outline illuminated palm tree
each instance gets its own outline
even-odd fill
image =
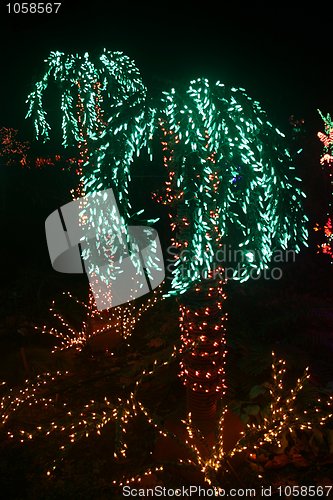
[[[226,352],[224,299],[226,298],[224,285],[229,277],[242,282],[259,276],[268,267],[276,249],[300,251],[300,244],[306,243],[307,233],[305,226],[307,219],[303,212],[301,201],[304,196],[283,134],[269,122],[258,102],[252,100],[243,89],[229,88],[220,83],[212,84],[207,79],[199,79],[191,82],[187,89],[180,91],[174,89],[164,93],[160,122],[164,160],[168,173],[165,192],[156,197],[159,202],[169,205],[175,260],[170,295],[178,296],[183,356],[180,374],[188,390],[189,407],[198,423],[202,421],[207,423],[215,414],[217,398],[225,392],[226,386],[224,365]]]
[[[46,71],[41,80],[36,82],[33,90],[28,97],[28,111],[27,116],[33,119],[37,138],[49,139],[50,128],[43,100],[45,91],[53,79],[61,92],[60,111],[62,119],[63,146],[77,146],[79,158],[77,172],[81,180],[74,194],[77,198],[111,188],[119,211],[115,212],[111,204],[96,207],[96,203],[82,202],[79,224],[87,228],[86,235],[92,225],[97,236],[92,242],[88,237],[81,243],[82,254],[87,272],[95,281],[91,286],[95,295],[105,284],[109,291],[116,271],[116,265],[110,255],[110,250],[121,249],[130,242],[128,227],[133,215],[128,193],[131,166],[134,157],[139,155],[141,149],[148,144],[151,137],[155,111],[147,104],[147,93],[139,72],[133,61],[121,52],[104,51],[96,61],[91,60],[87,52],[83,55],[52,52],[46,62]],[[99,263],[103,260],[109,263],[102,272]],[[134,263],[138,272],[142,272],[138,261]]]

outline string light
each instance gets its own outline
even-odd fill
[[[127,446],[126,439],[126,428],[130,421],[140,413],[146,417],[148,423],[152,425],[158,433],[165,437],[171,434],[166,431],[162,430],[143,403],[138,400],[138,392],[145,380],[170,363],[175,359],[179,350],[174,346],[168,359],[162,362],[154,361],[152,369],[143,371],[136,380],[135,387],[128,397],[120,398],[113,402],[105,397],[103,401],[92,400],[79,412],[68,409],[68,403],[62,403],[67,422],[59,423],[54,421],[45,426],[39,425],[33,430],[19,429],[16,433],[8,430],[8,437],[12,439],[17,438],[22,444],[38,436],[48,437],[56,433],[60,433],[61,441],[59,448],[60,456],[55,459],[53,465],[46,473],[49,478],[57,467],[58,463],[62,461],[65,453],[72,445],[82,438],[87,438],[93,434],[100,435],[103,428],[111,422],[116,422],[116,434],[114,458],[118,460],[126,457]],[[56,375],[47,374],[37,377],[37,383],[26,381],[26,387],[16,394],[12,391],[2,399],[0,407],[2,411],[2,425],[8,424],[8,420],[18,408],[21,408],[24,404],[33,405],[43,404],[46,408],[57,404],[57,414],[62,404],[57,399],[57,394],[52,398],[45,398],[45,387],[49,387],[50,383],[69,373],[62,374],[58,371]]]
[[[45,325],[42,327],[34,327],[40,332],[50,334],[61,341],[54,347],[53,352],[66,350],[72,348],[79,352],[83,350],[92,338],[106,331],[111,336],[120,337],[125,340],[130,337],[143,314],[156,305],[158,301],[163,300],[162,290],[163,284],[162,282],[141,305],[136,300],[128,303],[102,312],[97,309],[93,295],[89,291],[89,297],[88,304],[75,298],[68,291],[62,294],[78,304],[84,311],[85,317],[79,328],[74,328],[65,320],[64,315],[58,312],[55,308],[55,301],[53,301],[50,312],[60,325],[61,329],[54,327],[49,328]]]
[[[27,117],[33,119],[37,137],[47,141],[50,137],[50,126],[47,121],[47,114],[43,105],[44,94],[52,77],[61,89],[61,101],[63,146],[77,145],[79,150],[79,163],[85,170],[82,181],[86,193],[101,189],[97,186],[102,182],[103,187],[113,187],[117,194],[125,217],[129,215],[128,184],[130,177],[129,169],[134,156],[139,154],[142,147],[148,144],[148,138],[152,135],[153,119],[155,111],[146,105],[146,89],[141,79],[139,71],[131,60],[121,52],[111,52],[105,50],[96,62],[91,61],[87,52],[83,56],[75,54],[66,55],[59,51],[51,52],[46,62],[46,68],[43,78],[35,83],[35,88],[27,98],[28,108]]]
[[[310,377],[308,367],[302,376],[297,381],[295,387],[286,392],[284,385],[284,379],[286,371],[286,362],[282,359],[277,359],[272,352],[272,382],[269,387],[269,392],[271,401],[268,415],[264,417],[262,422],[249,422],[233,449],[227,452],[223,451],[224,420],[227,408],[224,408],[219,419],[216,443],[212,450],[207,445],[202,452],[198,443],[205,443],[204,437],[199,435],[193,424],[190,413],[185,422],[187,433],[186,445],[190,446],[195,458],[186,462],[188,465],[192,465],[202,473],[205,481],[209,484],[219,485],[216,480],[216,472],[230,471],[230,459],[239,453],[245,453],[252,458],[258,454],[260,448],[273,445],[282,446],[282,439],[286,433],[310,430],[316,425],[322,426],[333,417],[333,396],[328,397],[326,403],[319,397],[315,403],[310,409],[299,409],[297,405],[297,398]]]
[[[271,401],[269,414],[263,418],[263,423],[248,423],[242,437],[231,452],[231,456],[242,451],[250,450],[257,453],[260,447],[275,444],[281,447],[282,445],[281,440],[284,433],[299,431],[311,430],[316,425],[323,426],[333,415],[331,407],[333,403],[333,396],[330,396],[324,405],[320,397],[312,404],[310,409],[299,410],[297,406],[297,397],[310,377],[309,369],[307,367],[302,377],[298,378],[295,387],[291,389],[286,393],[283,380],[286,372],[286,362],[282,359],[276,359],[275,354],[272,353],[273,358],[272,369],[273,379],[269,391]]]
[[[192,296],[187,298],[187,304],[180,304],[180,325],[182,345],[179,353],[184,355],[180,364],[181,368],[180,376],[183,380],[185,385],[195,392],[224,394],[226,388],[224,368],[226,352],[225,323],[227,319],[227,313],[222,316],[222,305],[227,295],[222,290],[222,280],[219,286],[214,288],[211,283],[205,287],[197,285]]]
[[[51,156],[42,157],[42,156],[33,157],[29,155],[31,147],[29,141],[20,141],[17,139],[18,131],[12,128],[4,127],[0,127],[0,158],[4,160],[6,165],[10,166],[19,164],[25,168],[33,168],[40,169],[44,167],[51,167],[60,166],[61,170],[73,171],[74,165],[77,170],[77,159],[73,157],[65,158],[58,154]]]
[[[224,407],[220,415],[217,427],[217,435],[215,445],[209,445],[205,437],[194,424],[190,413],[184,422],[186,429],[186,436],[183,442],[176,440],[186,448],[191,457],[184,459],[179,459],[177,465],[193,468],[201,473],[204,480],[208,484],[217,487],[221,486],[220,479],[222,473],[228,474],[232,469],[230,461],[235,455],[241,453],[253,460],[262,448],[273,445],[282,446],[281,440],[285,433],[311,430],[315,425],[324,426],[333,416],[333,396],[328,397],[327,401],[322,401],[320,396],[310,409],[298,409],[297,398],[310,376],[308,368],[304,372],[303,376],[297,379],[296,386],[287,392],[284,385],[284,379],[286,372],[286,362],[282,359],[277,359],[272,352],[272,382],[269,386],[269,393],[271,402],[268,415],[263,418],[263,422],[249,422],[239,440],[231,450],[225,452],[223,447],[224,425],[225,416],[228,408]],[[132,483],[143,477],[143,473],[117,481],[113,481],[114,485],[121,486]],[[169,437],[178,438],[170,433],[163,431]],[[262,480],[262,475],[258,473],[258,478]]]
[[[232,450],[225,452],[223,448],[224,422],[227,409],[225,406],[219,418],[216,441],[213,447],[207,443],[204,435],[195,427],[190,413],[185,421],[187,437],[183,441],[166,429],[139,399],[138,393],[144,381],[149,377],[156,375],[157,371],[179,357],[179,347],[174,346],[169,359],[161,363],[155,360],[151,370],[144,370],[136,380],[135,387],[128,397],[120,398],[113,402],[106,398],[101,402],[92,400],[78,413],[68,409],[68,403],[62,403],[69,423],[52,422],[46,426],[38,425],[32,432],[21,429],[16,433],[8,430],[8,436],[12,439],[17,437],[21,443],[28,441],[39,435],[47,437],[57,432],[61,438],[59,449],[60,455],[46,472],[47,476],[51,477],[64,457],[67,450],[76,442],[93,434],[100,435],[103,428],[111,422],[115,422],[117,431],[116,436],[114,458],[122,461],[127,455],[126,429],[130,422],[140,414],[145,416],[147,423],[151,425],[159,435],[177,440],[190,453],[189,458],[177,460],[177,465],[191,467],[199,471],[208,484],[218,486],[217,474],[230,472],[230,461],[237,453],[245,453],[251,460],[258,454],[261,448],[274,445],[281,446],[281,438],[286,432],[307,431],[316,425],[323,426],[333,417],[333,395],[324,402],[320,396],[314,405],[301,411],[297,404],[297,398],[310,376],[307,368],[304,373],[297,381],[295,387],[287,391],[283,382],[286,372],[286,364],[284,360],[276,358],[273,352],[272,373],[272,381],[269,386],[270,404],[268,416],[263,417],[262,422],[249,422],[237,443]],[[57,397],[45,397],[45,388],[65,375],[59,372],[55,375],[48,374],[38,378],[36,383],[27,383],[26,387],[16,393],[12,391],[1,400],[2,424],[7,426],[9,417],[25,404],[32,405],[42,404],[47,408],[55,405]],[[162,472],[168,463],[150,467],[132,476],[112,481],[113,485],[118,487],[140,481],[154,472]]]
[[[331,185],[333,187],[332,171],[333,163],[333,123],[330,114],[324,115],[318,110],[324,122],[325,133],[318,132],[318,137],[323,145],[323,153],[319,163],[324,167],[326,165]],[[323,232],[325,240],[322,244],[318,245],[319,251],[329,256],[331,260],[330,262],[333,263],[333,242],[332,219],[332,203],[330,200],[326,223],[322,229],[318,223],[317,223],[314,230]]]
[[[17,138],[18,131],[12,128],[4,127],[0,127],[0,158],[4,160],[7,165],[15,164],[19,163],[22,167],[26,167],[28,162],[27,158],[28,152],[30,148],[28,141],[21,142]]]
[[[46,407],[54,402],[54,398],[45,398],[43,395],[43,389],[63,377],[66,377],[69,373],[68,371],[62,372],[59,371],[54,374],[48,372],[42,375],[38,375],[34,383],[27,379],[24,384],[23,388],[17,389],[9,389],[7,394],[2,398],[0,403],[1,419],[1,425],[5,425],[10,417],[20,409],[26,403],[30,406],[40,404]],[[13,436],[10,432],[8,436],[13,437]]]

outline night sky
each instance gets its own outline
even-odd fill
[[[235,4],[234,10],[219,9],[210,1],[197,6],[190,2],[183,4],[181,10],[177,4],[159,2],[157,7],[144,8],[143,3],[137,3],[135,8],[129,2],[121,2],[121,8],[112,2],[95,1],[87,4],[65,0],[57,15],[8,15],[4,0],[1,4],[1,16],[3,20],[1,31],[1,124],[14,127],[31,134],[31,127],[24,122],[25,107],[24,101],[34,82],[43,72],[43,61],[52,50],[99,53],[103,48],[123,51],[135,60],[151,93],[156,95],[162,90],[197,77],[203,76],[245,88],[251,96],[260,101],[272,120],[281,127],[286,126],[290,114],[305,118],[308,128],[320,127],[321,121],[316,112],[317,107],[324,112],[331,110],[333,97],[330,86],[330,33],[328,16],[323,11],[310,14],[298,9],[274,10],[245,9]]]

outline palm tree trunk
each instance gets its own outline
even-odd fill
[[[226,348],[223,303],[226,297],[222,290],[222,281],[217,279],[204,281],[189,291],[180,305],[180,322],[182,345],[181,351],[183,355],[181,363],[181,376],[187,388],[187,407],[192,416],[193,423],[203,432],[209,431],[216,423],[217,403],[226,390],[224,366],[225,362]]]

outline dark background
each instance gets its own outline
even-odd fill
[[[1,82],[2,95],[1,104],[1,119],[9,125],[31,133],[30,126],[24,125],[25,99],[33,84],[43,71],[43,61],[51,50],[100,53],[103,48],[123,51],[135,60],[150,91],[155,92],[180,82],[203,76],[245,88],[251,96],[259,100],[272,119],[281,126],[291,113],[305,118],[309,128],[322,126],[315,109],[321,108],[323,112],[332,108],[330,53],[331,43],[330,14],[324,7],[317,12],[310,12],[300,8],[284,9],[272,8],[268,10],[235,6],[233,10],[219,7],[211,1],[196,5],[192,2],[177,4],[159,2],[153,6],[145,7],[143,2],[134,4],[97,1],[89,3],[63,1],[58,14],[15,15],[7,13],[6,1],[1,1]]]

